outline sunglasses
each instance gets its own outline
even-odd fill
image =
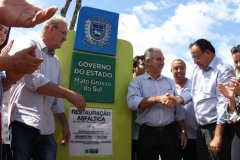
[[[232,55],[233,54],[239,51],[240,51],[240,45],[236,45],[238,46],[234,46],[231,50]]]

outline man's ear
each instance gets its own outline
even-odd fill
[[[206,54],[208,54],[212,52],[208,49],[206,49]]]
[[[54,29],[55,26],[53,24],[51,25],[50,25],[48,29],[49,33],[52,33]]]
[[[147,65],[150,61],[149,57],[147,60],[146,58],[146,60]]]

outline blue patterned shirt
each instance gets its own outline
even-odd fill
[[[174,120],[179,121],[184,119],[184,114],[182,110],[182,106],[181,105],[177,105],[174,109],[169,108],[159,103],[147,108],[143,109],[138,109],[138,107],[141,101],[145,98],[156,96],[165,95],[167,92],[173,94],[173,95],[177,95],[175,84],[172,79],[169,78],[161,75],[155,80],[146,72],[145,73],[131,80],[129,87],[128,88],[127,100],[128,106],[131,110],[137,110],[137,116],[136,123],[141,124],[145,124],[151,126],[163,126],[168,124],[174,121]]]

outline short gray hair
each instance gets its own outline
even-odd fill
[[[160,52],[162,51],[158,48],[154,48],[152,47],[148,49],[144,52],[144,58],[145,56],[144,61],[144,63],[147,68],[146,58],[147,59],[148,59],[152,60],[154,57],[153,51],[160,51]]]
[[[51,24],[52,26],[52,24],[56,26],[60,23],[62,22],[68,25],[68,22],[66,18],[58,15],[56,15],[54,16],[48,20],[44,22],[42,30],[42,32],[48,29]]]

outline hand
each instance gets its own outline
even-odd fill
[[[9,44],[4,47],[1,51],[1,56],[9,56],[9,52],[11,49],[14,42],[14,40],[11,40]]]
[[[47,20],[53,16],[57,10],[58,8],[55,6],[49,8],[44,10],[38,7],[36,7],[28,3],[24,0],[4,0],[0,1],[0,15],[1,15],[0,19],[0,23],[6,26],[17,27],[22,27],[29,28],[41,23]]]
[[[176,107],[177,103],[177,101],[175,97],[176,96],[171,95],[173,94],[167,93],[163,96],[165,97],[161,99],[160,97],[159,99],[160,103],[161,103],[166,106],[170,108],[172,108]]]
[[[228,88],[230,87],[225,87],[221,82],[220,84],[219,82],[218,87],[220,91],[225,97],[229,99],[234,98],[234,92],[230,89]]]
[[[214,135],[214,137],[210,144],[210,148],[212,152],[219,152],[220,150],[220,148],[222,141],[223,140],[219,137],[220,138],[216,138]]]
[[[72,91],[71,93],[72,93],[67,99],[68,101],[77,107],[80,112],[84,112],[86,107],[86,102],[82,95]]]
[[[43,60],[42,58],[37,58],[35,52],[36,46],[31,46],[31,47],[24,49],[16,53],[12,56],[11,56],[13,60],[14,66],[15,67],[11,68],[17,71],[30,74],[34,72],[35,70],[39,69],[40,64],[44,61]]]
[[[236,93],[238,93],[239,89],[240,91],[239,81],[237,77],[231,77],[230,82],[228,84],[228,89],[229,89],[235,92]]]
[[[187,135],[186,130],[185,132],[181,134],[181,144],[182,148],[180,149],[184,149],[187,145]]]
[[[6,79],[5,80],[8,85],[11,85],[15,83],[22,78],[25,74],[25,73],[17,71],[18,70],[6,70]]]
[[[62,126],[63,139],[61,143],[61,145],[65,147],[66,146],[69,144],[71,135],[68,124],[66,122],[66,124]]]

